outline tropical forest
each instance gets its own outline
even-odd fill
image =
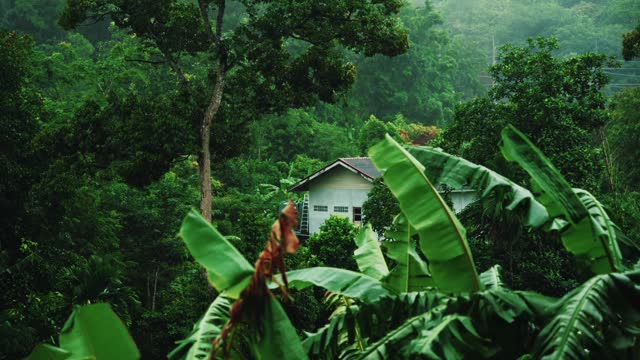
[[[640,359],[640,0],[0,0],[0,360],[153,359]],[[373,176],[350,169],[367,187],[359,207],[309,206],[315,195],[310,184],[349,162],[368,163]],[[306,231],[315,211],[327,213],[316,230]],[[460,192],[474,194],[464,206],[455,205]]]

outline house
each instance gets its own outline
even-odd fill
[[[348,217],[355,225],[361,225],[363,216],[362,205],[367,200],[368,194],[373,186],[373,181],[381,175],[369,157],[355,157],[351,158],[340,158],[301,180],[288,189],[293,192],[308,192],[303,201],[299,206],[300,212],[300,235],[306,235],[318,232],[321,225],[333,214]],[[454,207],[454,211],[459,212],[467,205],[475,200],[475,191],[467,189],[451,191],[451,196]]]

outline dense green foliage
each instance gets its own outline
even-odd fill
[[[499,166],[500,157],[495,146],[499,138],[499,130],[509,123],[519,128],[541,148],[570,180],[573,185],[595,190],[601,168],[596,151],[590,143],[592,130],[603,126],[607,121],[604,95],[600,92],[608,79],[601,69],[607,62],[603,55],[588,54],[564,60],[554,57],[551,52],[558,47],[554,40],[537,39],[525,47],[505,46],[499,56],[500,63],[491,68],[491,74],[495,81],[495,85],[486,97],[475,99],[459,107],[453,124],[445,134],[446,149],[481,164]]]
[[[502,280],[500,266],[494,266],[478,276],[464,235],[465,231],[437,191],[424,188],[430,186],[429,170],[389,136],[370,150],[373,161],[378,165],[389,188],[399,201],[401,213],[395,227],[409,230],[389,235],[385,242],[393,246],[389,254],[396,262],[390,271],[369,226],[361,230],[353,244],[359,246],[353,253],[361,273],[330,267],[305,268],[287,272],[291,289],[303,289],[313,285],[331,291],[335,309],[327,323],[314,333],[307,333],[302,342],[276,295],[267,291],[267,287],[277,288],[284,275],[265,283],[262,291],[249,297],[238,291],[265,271],[258,261],[255,275],[247,260],[199,214],[193,211],[185,218],[180,233],[193,256],[208,271],[210,284],[220,293],[188,336],[168,355],[172,359],[222,358],[230,355],[236,358],[271,356],[284,359],[327,358],[370,359],[425,357],[435,359],[447,359],[453,357],[582,359],[611,356],[619,359],[636,357],[637,323],[640,318],[640,272],[620,265],[605,267],[598,258],[583,257],[581,250],[593,246],[615,257],[616,237],[595,243],[587,236],[576,236],[583,223],[610,231],[615,225],[601,214],[587,209],[592,202],[583,200],[584,191],[571,189],[549,160],[521,133],[511,126],[502,130],[501,149],[506,158],[518,164],[532,176],[546,193],[528,194],[525,201],[514,194],[526,191],[495,172],[433,149],[408,148],[427,159],[432,156],[444,157],[453,163],[464,163],[462,167],[433,168],[441,177],[460,184],[462,179],[472,179],[485,198],[506,188],[513,202],[508,211],[516,211],[519,204],[532,205],[525,208],[535,220],[526,225],[555,232],[561,222],[565,228],[559,229],[563,237],[572,238],[563,245],[597,274],[561,298],[549,298],[536,293],[510,290]],[[61,349],[41,344],[32,355],[32,359],[43,359],[60,351],[83,353],[89,348],[94,354],[105,350],[97,325],[109,322],[96,316],[88,317],[89,307],[77,309],[75,327],[65,326],[61,336]],[[137,351],[118,328],[121,337],[108,350],[114,352]],[[412,232],[417,235],[417,246],[425,255],[414,257],[415,248],[398,244],[413,242]],[[82,339],[97,346],[70,347],[70,339]],[[421,274],[425,281],[417,281],[416,266],[432,272]],[[403,252],[415,265],[400,262]],[[462,254],[447,259],[442,256],[453,252]],[[234,337],[222,335],[231,330]],[[250,301],[251,307],[239,306]]]
[[[356,265],[352,255],[355,248],[355,239],[357,230],[351,222],[349,218],[333,215],[322,224],[319,232],[313,235],[308,239],[307,244],[311,253],[316,257],[320,265],[352,270],[356,270]]]
[[[383,239],[378,247],[369,235],[356,238],[356,229],[345,219],[333,219],[287,260],[294,301],[281,306],[299,337],[327,326],[361,340],[350,344],[361,350],[386,336],[391,341],[370,350],[414,354],[420,349],[467,355],[477,349],[489,356],[497,351],[485,341],[494,332],[520,334],[513,346],[543,354],[554,345],[540,340],[532,350],[534,335],[546,325],[549,339],[563,328],[539,319],[534,296],[527,307],[515,300],[498,315],[480,310],[492,307],[492,297],[521,298],[523,289],[566,298],[553,303],[570,315],[576,308],[571,302],[588,284],[595,293],[616,288],[629,297],[636,274],[592,278],[584,257],[576,259],[562,244],[579,253],[561,221],[551,233],[536,225],[541,218],[525,189],[539,191],[529,174],[504,159],[497,144],[503,127],[512,123],[550,158],[570,185],[588,189],[602,204],[582,192],[577,195],[589,213],[620,226],[597,239],[618,242],[623,266],[633,267],[640,252],[640,214],[638,144],[637,38],[639,3],[633,0],[545,1],[434,0],[357,2],[337,0],[325,4],[312,1],[226,1],[221,48],[211,37],[220,1],[152,1],[0,0],[0,329],[0,359],[23,358],[41,341],[65,348],[56,339],[66,318],[79,305],[107,302],[128,327],[143,358],[164,358],[177,340],[191,335],[193,324],[208,308],[216,326],[224,324],[224,303],[211,306],[220,289],[208,287],[202,270],[178,235],[181,218],[199,203],[200,126],[214,89],[219,61],[225,54],[228,68],[221,108],[211,131],[213,226],[251,265],[263,248],[281,201],[303,195],[287,191],[291,185],[338,157],[363,156],[388,133],[401,145],[434,145],[479,164],[452,160],[447,153],[432,151],[428,162],[411,148],[433,185],[487,187],[493,190],[458,216],[466,234],[478,278],[500,263],[503,285],[515,289],[446,298],[395,293],[372,303],[389,286],[397,291],[418,290],[442,280],[424,264],[435,249],[422,248],[406,217],[395,217],[403,208],[384,181],[377,180],[364,209],[365,219]],[[393,331],[413,315],[407,334],[415,324],[428,324],[414,333],[443,335],[428,343],[412,343]],[[360,270],[375,280],[389,279],[383,287],[358,273],[334,270],[296,271],[320,265]],[[330,357],[339,353],[306,341],[303,349]],[[481,177],[469,180],[448,170],[452,162]],[[365,322],[389,309],[398,311],[383,324]],[[450,325],[438,327],[421,315],[432,307],[439,309],[427,316]],[[589,308],[602,305],[587,291],[582,298]],[[285,315],[277,304],[265,304],[274,317]],[[310,284],[321,285],[342,296],[329,297]],[[207,27],[200,6],[205,5],[212,26]],[[365,281],[368,287],[346,286],[348,281]],[[588,316],[605,318],[612,314],[590,312]],[[332,282],[320,276],[332,271]]]

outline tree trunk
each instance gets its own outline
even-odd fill
[[[156,267],[155,275],[154,279],[153,292],[151,306],[151,310],[154,311],[155,311],[156,306],[156,301],[157,287],[158,277],[159,267]]]
[[[216,76],[216,82],[213,94],[203,119],[201,130],[201,150],[199,162],[200,168],[200,177],[201,199],[200,208],[202,216],[211,223],[212,199],[211,164],[210,144],[211,128],[215,117],[220,107],[224,90],[225,76],[224,70],[219,65]]]
[[[608,180],[611,191],[615,192],[618,190],[616,185],[615,178],[616,180],[615,174],[616,170],[610,150],[606,135],[604,128],[601,127],[597,132],[600,139],[604,157]]]
[[[222,101],[226,77],[226,53],[222,46],[222,29],[225,10],[225,0],[219,0],[217,4],[216,31],[216,47],[218,51],[218,66],[216,72],[216,80],[212,97],[203,118],[201,129],[201,150],[199,158],[201,198],[200,208],[202,216],[211,223],[212,199],[211,166],[210,141],[211,128]],[[201,0],[200,7],[206,26],[210,29],[205,3]]]

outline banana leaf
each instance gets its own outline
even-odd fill
[[[501,265],[495,265],[486,271],[480,274],[480,280],[483,285],[485,289],[497,289],[504,288],[504,284],[502,280],[501,273]]]
[[[460,359],[467,358],[486,358],[495,354],[496,350],[489,345],[489,341],[481,337],[473,326],[471,318],[464,316],[455,314],[446,316],[433,327],[422,329],[418,337],[413,340],[402,350],[406,358],[422,358],[447,360],[456,358]]]
[[[253,345],[253,354],[256,359],[303,360],[308,358],[294,327],[277,299],[270,297],[267,301],[259,323],[255,325],[260,329],[257,333],[258,339]]]
[[[397,231],[386,231],[384,244],[387,249],[387,256],[395,261],[396,265],[383,280],[386,283],[396,291],[400,293],[424,290],[428,287],[433,287],[435,284],[428,268],[428,264],[419,257],[414,240],[411,237],[411,228],[403,214],[399,214],[394,220],[392,228]]]
[[[63,349],[47,344],[38,344],[32,351],[29,355],[25,360],[63,360],[69,358],[71,355],[71,353]]]
[[[620,252],[615,235],[615,227],[600,204],[592,195],[583,190],[574,190],[559,172],[543,154],[520,132],[511,125],[502,130],[501,150],[507,160],[514,161],[531,175],[534,190],[540,189],[543,193],[537,198],[547,209],[551,218],[561,217],[554,220],[551,229],[560,229],[564,246],[580,259],[589,264],[592,271],[597,274],[619,271],[623,268]]]
[[[120,359],[124,360],[140,358],[140,354],[133,340],[122,322],[107,303],[99,303],[79,307],[74,311],[62,328],[59,339],[60,347],[70,353],[72,359]]]
[[[184,219],[179,235],[184,241],[195,260],[207,270],[209,281],[217,291],[235,299],[239,297],[240,293],[248,284],[254,272],[254,268],[233,245],[196,211],[192,209]]]
[[[354,253],[354,258],[361,273],[365,274],[379,280],[381,279],[389,273],[380,245],[370,224],[368,224],[361,229],[355,239],[357,247]]]
[[[573,291],[566,295],[553,307],[549,311],[554,313],[554,317],[539,334],[534,345],[535,358],[552,359],[571,359],[616,358],[615,351],[622,350],[632,347],[639,332],[637,324],[640,320],[640,271],[609,274],[595,276]]]
[[[466,238],[466,232],[452,211],[441,197],[435,187],[424,174],[424,167],[394,140],[388,134],[384,139],[369,150],[369,154],[373,162],[382,173],[385,183],[398,200],[402,212],[413,229],[417,232],[421,249],[429,261],[429,268],[437,287],[442,291],[454,293],[476,291],[481,288],[480,282]]]
[[[213,342],[215,338],[219,336],[224,326],[229,319],[231,303],[230,299],[224,296],[220,295],[211,303],[204,316],[194,325],[193,333],[187,338],[178,342],[178,346],[168,355],[168,359],[172,360],[185,359],[191,360],[209,358],[211,352],[213,348]]]
[[[506,206],[506,210],[513,210],[519,207],[526,208],[526,225],[537,227],[545,223],[548,219],[548,214],[546,208],[536,200],[533,194],[527,189],[518,185],[507,178],[483,166],[476,164],[434,148],[425,147],[407,146],[407,150],[412,155],[425,167],[425,174],[434,184],[445,184],[455,189],[460,189],[466,186],[477,189],[480,200],[503,189],[510,193],[509,202]]]
[[[289,271],[286,273],[290,288],[301,290],[313,285],[323,288],[331,292],[352,298],[358,299],[364,302],[371,302],[383,296],[393,294],[385,285],[376,279],[366,275],[356,272],[337,268],[325,267],[315,267]],[[270,287],[277,287],[277,284],[271,282]],[[280,275],[278,275],[278,281],[282,282]]]
[[[347,360],[357,359],[360,360],[381,360],[390,358],[398,355],[396,351],[403,342],[407,342],[421,332],[420,331],[428,326],[428,324],[442,318],[442,312],[447,308],[443,305],[439,305],[426,312],[408,319],[398,327],[394,329],[362,351],[351,353],[344,357]]]

